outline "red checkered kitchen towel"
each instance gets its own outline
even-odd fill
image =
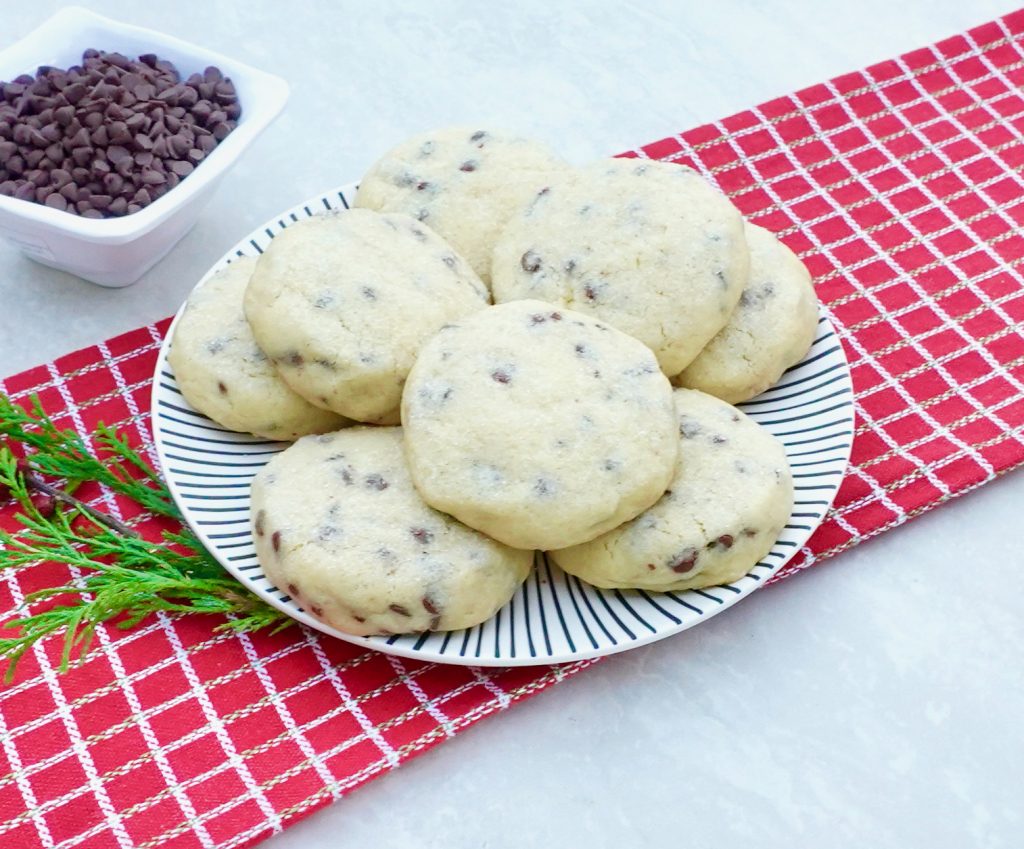
[[[1018,230],[1024,217],[1024,95],[1024,13],[1016,13],[956,37],[637,150],[634,155],[691,163],[728,193],[748,217],[780,234],[807,261],[852,362],[858,422],[852,465],[830,517],[780,578],[899,524],[1024,462],[1024,238]],[[402,661],[296,628],[276,636],[216,633],[210,618],[157,616],[130,633],[101,630],[98,648],[84,665],[61,677],[55,671],[57,646],[47,644],[25,658],[16,682],[0,695],[0,847],[246,847],[480,719],[584,669],[586,663],[557,667],[482,670]],[[148,385],[165,323],[121,336],[4,381],[4,390],[19,400],[36,391],[59,422],[86,432],[100,419],[126,427],[138,444],[148,447]],[[0,609],[14,608],[31,589],[65,580],[66,572],[50,563],[2,576]]]

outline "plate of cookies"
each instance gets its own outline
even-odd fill
[[[715,615],[757,589],[800,550],[829,508],[848,465],[855,421],[848,361],[800,259],[774,235],[748,221],[692,168],[624,157],[571,168],[545,146],[504,132],[452,127],[413,138],[386,153],[359,182],[313,197],[245,237],[201,280],[175,318],[159,356],[153,392],[153,428],[164,476],[187,522],[222,565],[254,592],[307,626],[369,648],[426,661],[495,666],[559,663],[610,654],[667,637]]]

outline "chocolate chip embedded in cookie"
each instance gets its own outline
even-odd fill
[[[490,618],[512,595],[532,568],[533,552],[511,549],[426,506],[412,485],[403,453],[401,428],[360,428],[305,438],[275,457],[255,477],[252,489],[253,538],[259,560],[269,578],[316,618],[346,633],[365,635],[468,628]]]
[[[769,433],[739,411],[719,399],[695,390],[679,389],[674,392],[678,414],[679,462],[674,476],[661,500],[632,520],[586,543],[551,552],[552,559],[567,572],[598,586],[610,588],[638,588],[659,591],[683,590],[731,582],[739,578],[768,553],[791,514],[794,494],[791,474],[784,446]]]
[[[442,330],[423,347],[404,388],[402,416],[412,477],[426,502],[509,545],[524,548],[558,548],[588,540],[635,516],[658,499],[674,472],[679,440],[671,389],[650,350],[636,340],[588,316],[529,299],[491,307]]]

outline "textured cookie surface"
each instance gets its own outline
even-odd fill
[[[777,381],[785,370],[802,359],[813,343],[818,323],[817,301],[810,274],[796,255],[767,230],[747,222],[745,232],[750,252],[750,280],[726,326],[713,338],[692,363],[673,380],[677,385],[701,390],[735,404],[762,393]]]
[[[730,582],[742,576],[770,550],[792,512],[793,498],[792,479],[784,447],[769,433],[738,410],[716,398],[694,390],[679,389],[675,391],[680,445],[679,465],[667,491],[657,503],[631,521],[587,543],[550,553],[562,569],[600,587],[637,588],[660,591],[690,589]]]
[[[360,635],[458,629],[485,621],[507,602],[531,569],[533,553],[509,548],[426,506],[413,487],[402,451],[402,429],[357,427],[337,433],[304,438],[271,460],[255,477],[252,488],[253,535],[259,560],[269,578],[316,617],[343,632]]]
[[[499,232],[514,213],[547,184],[552,175],[568,167],[544,145],[506,133],[469,127],[455,127],[424,133],[393,148],[373,165],[360,184],[355,206],[409,214],[431,227],[453,245],[485,282],[490,280],[491,254]]]
[[[359,209],[319,215],[292,225],[276,236],[260,258],[246,292],[245,311],[257,341],[292,388],[312,403],[362,422],[397,423],[403,382],[422,342],[446,323],[487,306],[488,291],[462,258],[436,234],[407,216]]]
[[[337,430],[347,422],[341,416],[314,406],[290,389],[257,344],[243,313],[243,297],[257,260],[240,256],[193,291],[175,328],[172,346],[168,356],[179,389],[192,406],[214,421],[233,431],[252,433],[272,439],[293,440],[305,434]]]
[[[741,217],[732,204],[690,169],[676,165],[630,159],[606,160],[560,177],[509,222],[495,248],[492,269],[492,289],[496,303],[529,297],[541,299],[589,314],[641,340],[654,351],[664,372],[671,376],[682,370],[726,323],[747,282],[749,260]]]
[[[593,318],[537,301],[518,301],[489,308],[442,330],[424,346],[406,384],[402,410],[410,468],[418,489],[429,504],[508,544],[523,548],[554,548],[587,541],[635,515],[659,499],[674,471],[679,442],[670,386],[649,349],[637,341]]]

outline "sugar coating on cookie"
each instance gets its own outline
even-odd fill
[[[238,257],[195,289],[187,300],[183,313],[176,323],[168,361],[174,372],[177,386],[191,406],[227,429],[254,434],[277,440],[293,440],[306,434],[336,430],[347,424],[347,420],[337,414],[314,406],[290,389],[258,345],[244,316],[243,297],[257,260],[249,257]]]
[[[818,304],[810,274],[799,258],[770,232],[747,222],[745,232],[750,252],[750,280],[726,326],[714,337],[691,364],[672,380],[680,386],[701,390],[734,404],[753,398],[773,385],[786,369],[800,361],[812,345],[818,325]]]
[[[444,328],[424,346],[406,384],[401,410],[412,477],[427,503],[514,547],[543,549],[567,546],[590,539],[638,514],[661,496],[674,471],[678,443],[671,388],[648,347],[592,317],[529,299],[495,306]]]
[[[511,549],[426,506],[411,483],[403,452],[401,428],[357,427],[337,433],[304,438],[273,458],[254,478],[251,497],[252,531],[258,558],[268,577],[313,616],[341,631],[358,635],[386,634],[466,628],[486,620],[507,602],[531,570],[533,552]]]
[[[489,282],[492,250],[497,236],[511,216],[545,186],[553,175],[568,167],[545,145],[504,132],[470,127],[454,127],[423,133],[393,148],[374,164],[360,183],[355,205],[381,211],[406,213],[425,223],[451,243],[485,282]]]
[[[257,341],[292,388],[314,404],[361,422],[397,424],[403,383],[421,344],[443,325],[487,306],[490,298],[486,288],[461,257],[435,233],[404,214],[381,214],[368,210],[351,210],[318,215],[292,225],[276,236],[260,258],[246,291],[245,311]]]
[[[629,522],[589,542],[549,553],[557,564],[566,571],[599,587],[669,591],[703,587],[736,581],[768,553],[791,514],[794,494],[791,473],[783,444],[744,414],[720,399],[694,390],[675,390],[680,448],[678,467],[667,491],[656,504]]]
[[[730,202],[689,167],[635,159],[612,159],[562,175],[511,220],[496,244],[492,266],[492,287],[495,303],[533,297],[578,310],[608,323],[642,341],[654,351],[663,371],[670,376],[682,370],[727,322],[747,282],[749,258],[740,215]]]

